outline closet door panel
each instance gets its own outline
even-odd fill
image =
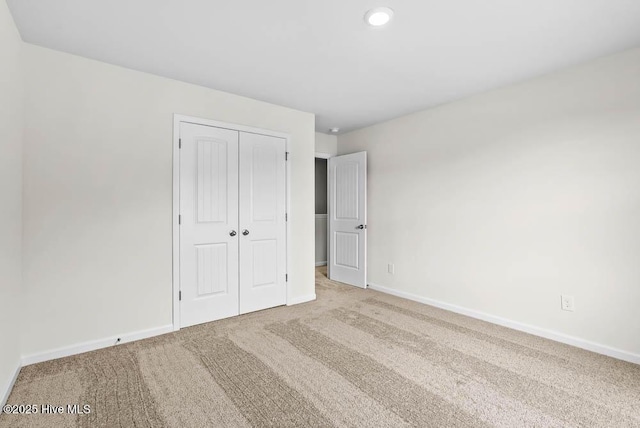
[[[181,122],[180,135],[182,147],[180,151],[180,254],[181,326],[184,327],[228,317],[238,314],[238,264],[239,250],[238,223],[238,149],[239,133],[235,131]]]
[[[240,313],[244,313],[281,305],[286,303],[286,214],[285,139],[248,133],[240,133],[239,153],[239,178],[240,255]]]

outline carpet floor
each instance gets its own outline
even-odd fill
[[[322,268],[316,271],[317,301],[290,307],[281,307],[188,328],[175,333],[22,368],[8,404],[65,405],[65,414],[0,415],[0,427],[406,427],[640,427],[640,366],[624,362],[414,302],[329,281]],[[90,405],[89,414],[67,414],[66,404]]]

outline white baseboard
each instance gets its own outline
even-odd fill
[[[11,392],[16,381],[21,368],[20,364],[17,365],[12,376],[9,380],[7,384],[2,386],[2,388],[0,391],[2,394],[0,402],[0,408],[5,405]]]
[[[151,337],[173,332],[173,325],[166,325],[164,326],[125,334],[86,342],[26,356],[22,356],[22,365],[25,366],[37,363],[79,354],[116,345],[144,339]],[[116,342],[119,337],[120,341]]]
[[[327,265],[327,261],[323,261],[319,262],[316,262],[315,265],[317,267],[321,266],[325,266]]]
[[[316,300],[316,294],[314,293],[309,295],[289,299],[286,306],[290,306],[294,305],[308,302]]]
[[[370,289],[432,306],[492,323],[555,341],[573,346],[618,359],[637,364],[640,364],[640,355],[583,339],[558,332],[488,314],[483,312],[447,303],[406,292],[371,283],[367,284]]]

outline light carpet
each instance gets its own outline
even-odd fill
[[[621,361],[375,291],[358,289],[327,280],[324,269],[316,270],[317,301],[291,307],[282,307],[188,328],[171,334],[22,368],[8,404],[90,405],[90,413],[81,415],[0,415],[0,427],[406,427],[640,427],[640,366]]]

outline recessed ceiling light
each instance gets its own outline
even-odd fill
[[[330,131],[332,133],[338,133],[340,130],[340,128],[331,128]]]
[[[376,27],[384,26],[390,21],[393,16],[393,10],[387,7],[380,7],[369,10],[365,15],[365,21],[370,25]]]

